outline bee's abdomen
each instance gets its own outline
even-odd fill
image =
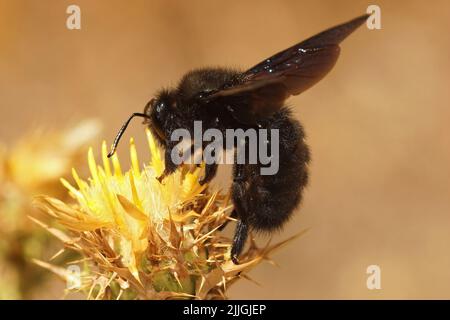
[[[287,221],[301,201],[303,191],[308,181],[308,170],[307,165],[310,159],[309,150],[304,140],[304,132],[299,122],[291,118],[290,113],[287,109],[283,109],[262,127],[269,129],[279,129],[279,151],[277,159],[271,159],[279,161],[279,170],[273,175],[261,175],[261,165],[244,165],[244,179],[233,183],[233,197],[240,197],[234,200],[242,202],[245,208],[242,219],[250,224],[255,230],[270,231],[279,228]]]

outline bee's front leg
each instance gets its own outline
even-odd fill
[[[172,149],[177,145],[175,144],[171,145],[167,145],[165,149],[164,156],[165,167],[164,171],[160,176],[156,178],[161,184],[165,178],[176,171],[176,169],[182,164],[175,164],[172,160]]]

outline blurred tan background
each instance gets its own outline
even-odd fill
[[[213,65],[249,67],[268,56],[324,29],[362,14],[370,4],[378,4],[382,11],[382,30],[361,29],[344,42],[341,57],[336,67],[326,79],[309,91],[289,101],[306,130],[312,151],[311,182],[300,210],[276,239],[282,239],[309,227],[310,232],[273,255],[279,267],[263,264],[250,273],[260,286],[244,280],[231,289],[229,297],[257,299],[450,298],[450,94],[449,53],[450,3],[446,1],[270,1],[123,1],[104,1],[0,0],[0,140],[11,143],[25,131],[42,126],[61,128],[87,117],[99,118],[105,125],[104,138],[110,142],[125,118],[133,111],[140,111],[156,89],[175,84],[183,73],[194,67]],[[66,30],[66,7],[74,3],[81,7],[82,30]],[[370,291],[366,287],[366,267],[372,264],[381,266],[381,290]],[[126,135],[135,137],[142,145],[146,138],[137,120]],[[223,167],[218,184],[227,188],[230,181]],[[121,148],[122,158],[127,148]]]

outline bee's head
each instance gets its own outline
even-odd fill
[[[167,91],[163,91],[154,98],[149,101],[145,107],[144,113],[147,117],[144,123],[148,125],[150,129],[155,135],[159,141],[163,144],[167,141],[170,129],[174,123],[174,118],[176,111],[176,104],[175,100],[171,94]]]

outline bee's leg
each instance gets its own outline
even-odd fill
[[[202,158],[205,163],[205,173],[203,177],[199,181],[200,185],[202,185],[211,181],[215,176],[216,175],[219,162],[217,157],[214,157],[214,159],[209,159],[205,158],[204,153]],[[202,147],[203,152],[208,146],[209,145],[205,144]],[[214,152],[218,152],[217,150]]]
[[[234,207],[234,215],[239,219],[236,228],[231,251],[231,258],[234,263],[238,265],[238,258],[244,247],[248,234],[249,228],[246,222],[248,214],[248,210],[247,197],[245,190],[245,180],[243,180],[243,167],[235,164],[235,176],[232,188],[232,196]]]
[[[199,184],[202,185],[209,182],[213,179],[216,174],[218,166],[217,163],[212,163],[214,164],[206,164],[205,167],[205,173],[203,177],[199,180]]]
[[[177,169],[179,165],[173,163],[171,154],[172,150],[172,148],[176,146],[174,145],[168,145],[170,146],[166,146],[164,153],[165,163],[165,168],[163,173],[158,177],[156,178],[161,184],[165,177],[166,177],[173,173]]]
[[[233,243],[231,251],[231,258],[234,264],[238,264],[239,263],[238,258],[244,247],[248,234],[249,229],[247,224],[240,220],[239,220],[236,227],[235,234],[233,239]]]

